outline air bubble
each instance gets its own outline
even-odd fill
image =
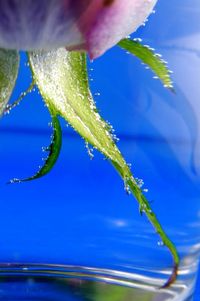
[[[160,247],[164,246],[164,242],[162,241],[158,241],[157,245],[158,243],[158,247],[159,245]]]

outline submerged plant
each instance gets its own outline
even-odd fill
[[[112,164],[124,182],[127,189],[138,201],[141,211],[145,213],[161,238],[164,244],[171,252],[174,263],[171,275],[163,287],[169,286],[177,277],[179,258],[175,247],[163,229],[132,173],[129,167],[115,143],[108,124],[103,120],[98,112],[92,96],[88,82],[87,61],[87,52],[92,59],[98,57],[115,44],[137,57],[151,69],[167,88],[173,89],[170,73],[164,61],[147,46],[142,45],[140,41],[126,38],[126,35],[134,31],[143,23],[154,7],[156,0],[41,0],[1,0],[0,6],[0,114],[9,110],[19,102],[22,97],[11,105],[7,104],[14,88],[19,66],[19,50],[26,50],[32,75],[33,81],[29,89],[23,95],[32,89],[34,85],[38,88],[52,118],[53,138],[48,150],[49,154],[44,164],[36,174],[28,178],[22,179],[12,179],[12,183],[32,180],[46,175],[55,164],[60,152],[62,141],[62,131],[59,121],[59,116],[63,117],[85,140],[87,144],[91,145],[102,153]]]

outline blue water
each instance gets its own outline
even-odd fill
[[[62,151],[57,164],[51,173],[42,179],[17,185],[6,185],[7,181],[14,177],[24,178],[33,174],[42,163],[41,158],[45,156],[40,149],[49,144],[51,129],[48,125],[50,119],[38,93],[34,91],[11,114],[2,119],[0,125],[0,209],[1,214],[0,227],[1,262],[60,264],[68,264],[76,266],[86,266],[134,273],[145,269],[144,274],[152,271],[170,270],[172,264],[170,255],[165,247],[160,246],[159,238],[145,217],[140,215],[136,201],[125,193],[123,184],[111,165],[96,151],[94,160],[90,160],[84,142],[63,121],[64,135]],[[103,117],[113,125],[120,140],[118,145],[128,162],[132,163],[132,169],[135,175],[143,180],[148,191],[146,195],[165,229],[178,248],[182,261],[182,268],[189,276],[180,275],[180,281],[190,282],[196,270],[197,260],[200,248],[200,154],[199,131],[200,111],[199,106],[200,92],[199,88],[200,70],[200,25],[199,21],[200,13],[199,0],[186,1],[173,0],[173,6],[166,1],[160,1],[155,15],[151,16],[148,25],[140,29],[136,36],[142,37],[145,43],[156,48],[169,63],[170,68],[174,71],[173,79],[175,84],[176,94],[169,92],[135,59],[116,48],[90,65],[91,86],[98,106]],[[29,85],[30,75],[25,63],[25,57],[22,53],[21,72],[14,95],[13,100]],[[167,276],[162,274],[163,280]]]

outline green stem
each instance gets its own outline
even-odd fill
[[[177,276],[180,259],[177,250],[175,246],[168,236],[163,228],[160,223],[152,209],[149,203],[145,197],[143,193],[137,184],[129,168],[127,167],[125,173],[124,171],[120,166],[115,163],[117,162],[112,161],[112,163],[117,170],[124,181],[126,186],[130,189],[130,191],[136,199],[139,204],[140,208],[141,211],[144,212],[156,231],[160,237],[163,243],[169,250],[171,254],[174,263],[171,275],[170,276],[166,282],[161,288],[166,288],[170,286],[176,280]]]

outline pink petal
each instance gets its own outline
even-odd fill
[[[80,23],[80,28],[83,33],[85,37],[87,50],[91,58],[95,58],[102,54],[118,42],[123,38],[137,29],[146,19],[151,12],[157,0],[98,0],[92,1],[81,18]]]
[[[23,50],[46,49],[65,47],[70,50],[84,50],[88,51],[91,58],[95,58],[117,43],[121,39],[135,30],[141,25],[151,11],[157,0],[0,0],[0,48],[11,48]]]

